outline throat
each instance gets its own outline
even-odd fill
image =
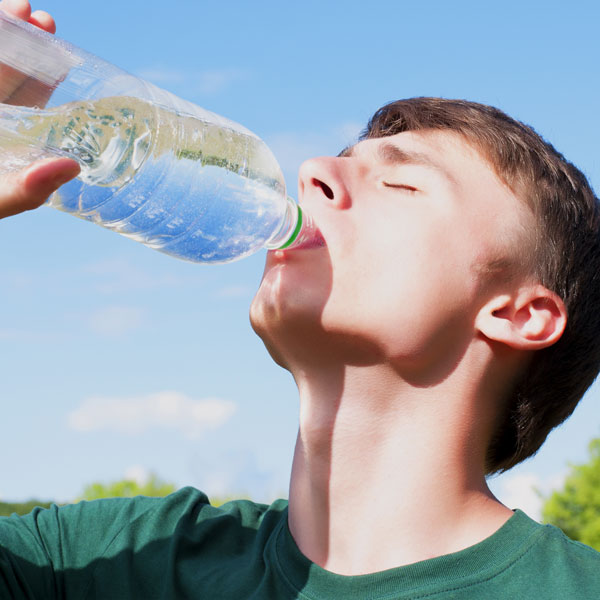
[[[392,400],[375,402],[350,397],[345,394],[335,401],[304,397],[290,485],[289,526],[297,545],[308,558],[325,569],[344,575],[355,575],[375,572],[420,561],[463,549],[484,539],[496,531],[513,513],[495,499],[487,487],[482,460],[477,459],[484,454],[477,439],[468,439],[467,428],[461,427],[437,404],[414,403],[408,398],[392,407]]]

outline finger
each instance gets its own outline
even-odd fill
[[[45,106],[55,88],[34,79],[29,79],[26,75],[5,64],[0,63],[0,101],[9,104],[27,106]],[[47,12],[39,10],[31,13],[29,3],[25,0],[3,0],[0,4],[0,8],[21,18],[28,18],[30,23],[52,34],[56,31],[55,21]]]
[[[11,101],[10,98],[14,92],[18,89],[27,78],[27,76],[19,71],[14,69],[6,64],[0,63],[0,101],[6,103],[17,104],[17,102]],[[0,3],[0,9],[6,13],[18,19],[27,20],[32,16],[30,4],[27,0],[3,0]]]
[[[27,78],[27,76],[21,72],[3,63],[0,63],[0,102],[11,104],[18,104],[10,99],[14,93],[23,83]]]
[[[10,98],[4,103],[19,106],[40,107],[44,107],[57,86],[51,86],[34,78],[28,78],[23,82],[21,86],[14,90]]]
[[[30,19],[31,13],[31,8],[28,0],[3,0],[0,3],[0,9],[9,14],[19,19],[26,20]]]
[[[49,33],[54,34],[56,31],[56,25],[54,20],[51,15],[44,11],[37,10],[31,14],[28,20],[30,23]]]
[[[36,208],[45,202],[47,198],[63,184],[76,176],[80,170],[80,166],[76,161],[66,158],[52,158],[37,162],[21,171],[3,175],[0,197],[0,219]]]

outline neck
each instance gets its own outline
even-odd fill
[[[336,371],[296,375],[301,400],[300,423],[290,486],[289,523],[292,534],[301,551],[312,561],[333,572],[352,575],[379,571],[463,549],[488,537],[506,521],[511,512],[494,499],[486,485],[483,460],[488,433],[486,424],[494,419],[482,408],[490,405],[475,394],[467,394],[455,375],[430,388],[415,388],[399,380],[393,368],[385,365],[373,365],[366,367],[345,367]]]

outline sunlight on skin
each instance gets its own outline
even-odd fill
[[[65,158],[52,158],[39,161],[17,172],[2,174],[0,196],[0,219],[39,207],[58,187],[78,175],[80,168],[76,161]],[[54,20],[46,11],[36,11],[32,13],[29,3],[25,0],[3,0],[0,4],[0,9],[13,16],[26,21],[50,33],[55,33],[56,29]],[[0,65],[0,101],[6,102],[26,81],[26,77],[5,65]]]

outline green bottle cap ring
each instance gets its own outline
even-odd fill
[[[292,234],[286,243],[278,248],[280,250],[288,248],[297,238],[301,230],[303,218],[302,217],[302,211],[299,205],[297,205],[298,215],[297,223],[295,228]]]

